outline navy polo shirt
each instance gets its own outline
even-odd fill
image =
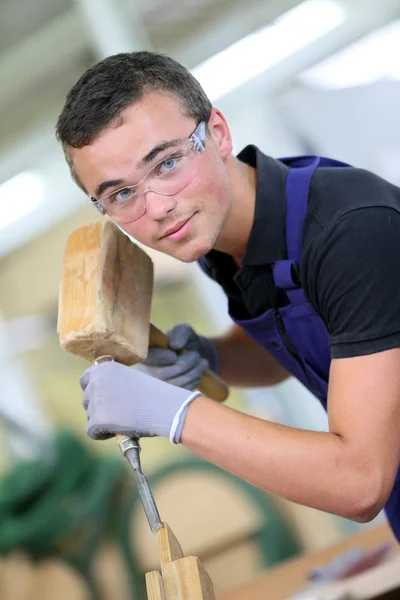
[[[358,168],[321,168],[316,170],[310,185],[307,214],[303,226],[302,255],[299,272],[299,281],[316,312],[324,319],[329,332],[332,357],[342,357],[373,353],[400,345],[400,189],[372,173]],[[214,249],[203,258],[209,275],[221,285],[228,299],[230,315],[238,319],[256,318],[268,309],[288,305],[288,299],[284,290],[275,287],[272,271],[273,262],[286,258],[285,216],[286,212],[286,179],[290,168],[278,160],[265,155],[254,146],[247,146],[236,158],[257,169],[255,216],[241,268],[237,267],[231,256]]]

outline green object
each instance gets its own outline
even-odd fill
[[[82,573],[95,599],[98,595],[91,573],[92,562],[102,539],[106,536],[117,493],[127,475],[124,463],[120,458],[101,458],[89,452],[88,448],[70,432],[62,431],[57,434],[51,456],[47,455],[33,461],[18,463],[0,482],[0,554],[6,554],[14,548],[23,549],[34,561],[50,557],[60,557]]]

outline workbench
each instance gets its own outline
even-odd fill
[[[336,556],[355,546],[360,545],[364,548],[368,549],[388,541],[393,541],[393,556],[388,566],[389,570],[384,578],[387,587],[389,577],[398,579],[398,583],[400,587],[400,547],[397,543],[388,525],[385,523],[378,526],[374,526],[354,535],[347,537],[341,542],[321,551],[300,555],[266,571],[251,582],[240,588],[218,596],[218,600],[284,600],[305,588],[309,584],[308,575],[315,567],[324,565],[330,561]],[[357,577],[362,577],[368,573],[373,579],[372,570]],[[375,595],[356,596],[363,598],[377,597]],[[400,589],[397,595],[400,599]],[[383,578],[379,574],[379,581]]]

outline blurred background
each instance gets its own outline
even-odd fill
[[[86,439],[79,378],[86,362],[61,350],[56,331],[59,280],[66,238],[72,230],[99,217],[72,180],[53,131],[68,90],[88,67],[111,53],[144,49],[165,52],[189,67],[230,123],[236,152],[251,142],[273,157],[317,153],[367,168],[400,185],[400,122],[397,115],[400,97],[400,0],[180,0],[0,0],[0,448],[0,551],[3,555],[3,580],[15,594],[13,572],[33,573],[31,559],[45,565],[40,580],[44,586],[48,561],[61,559],[72,571],[54,571],[58,589],[71,599],[86,597],[82,581],[103,599],[120,585],[120,598],[142,597],[126,574],[157,568],[157,549],[139,508],[135,509],[129,475],[112,442],[94,443]],[[143,441],[142,465],[152,480],[163,518],[170,524],[187,552],[201,555],[220,593],[250,580],[258,571],[297,553],[322,548],[351,534],[362,526],[273,498],[222,474],[164,439]],[[224,296],[196,267],[150,252],[156,269],[152,319],[162,329],[187,320],[202,334],[213,334],[229,325]],[[252,414],[297,427],[326,430],[326,417],[307,391],[293,380],[270,389],[233,390],[228,404]],[[97,515],[86,546],[75,535],[72,553],[65,551],[65,538],[86,522],[86,514]],[[104,467],[105,473],[86,488],[76,480],[68,487],[63,474],[80,468],[82,478]],[[8,555],[17,549],[16,567],[6,566]],[[54,524],[71,519],[65,530],[55,532]],[[103,560],[94,577],[91,561]],[[125,515],[125,521],[114,523],[109,515]],[[111,544],[104,528],[115,533]],[[122,543],[124,559],[116,558]],[[127,527],[131,533],[120,542]]]

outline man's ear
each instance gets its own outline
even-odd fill
[[[211,110],[210,117],[208,125],[211,135],[215,142],[219,150],[221,157],[223,160],[232,153],[232,140],[230,130],[227,122],[224,116],[220,110],[214,107]]]

